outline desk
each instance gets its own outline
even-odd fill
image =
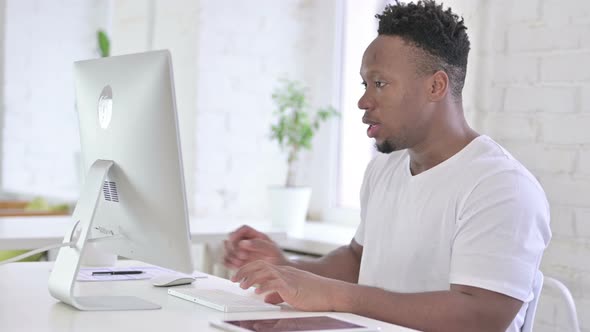
[[[52,262],[35,262],[33,263],[16,263],[0,266],[0,331],[36,331],[40,332],[51,331],[76,331],[93,332],[138,331],[143,332],[160,331],[164,332],[175,331],[189,331],[193,332],[220,331],[208,326],[208,320],[262,318],[295,317],[316,315],[319,313],[299,312],[286,307],[281,312],[234,313],[227,314],[167,295],[167,289],[150,286],[149,280],[108,282],[90,282],[78,283],[76,287],[80,295],[97,295],[101,294],[137,296],[162,305],[162,310],[135,311],[83,312],[55,300],[48,292],[47,284]],[[341,313],[330,313],[330,315],[366,325],[378,326],[384,332],[412,331],[412,330],[351,314]],[[190,286],[178,286],[185,287],[221,288],[230,291],[241,291],[237,285],[225,279],[210,276],[206,279],[199,279]],[[140,262],[128,261],[120,264],[140,265]]]

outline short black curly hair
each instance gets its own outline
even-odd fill
[[[450,8],[444,10],[442,4],[436,4],[434,0],[421,0],[416,3],[401,3],[397,0],[394,4],[387,5],[381,14],[374,16],[379,19],[378,34],[383,35],[398,36],[421,51],[416,58],[420,74],[433,73],[439,70],[445,71],[449,78],[452,95],[460,98],[466,77],[467,61],[470,45],[463,18],[453,13]]]

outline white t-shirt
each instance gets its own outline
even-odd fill
[[[487,136],[479,136],[454,156],[434,167],[415,176],[411,176],[408,150],[377,155],[367,167],[361,191],[361,223],[354,238],[363,248],[358,284],[374,286],[395,292],[410,293],[449,290],[451,284],[474,286],[508,295],[525,303],[507,331],[514,332],[520,331],[529,301],[533,298],[532,288],[542,255],[551,237],[549,225],[549,206],[543,190],[535,178],[503,148]]]

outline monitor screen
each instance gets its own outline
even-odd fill
[[[73,216],[75,226],[64,236],[64,243],[72,243],[60,249],[49,280],[49,290],[54,297],[81,310],[111,310],[156,309],[161,306],[133,297],[95,296],[74,296],[74,286],[82,258],[90,241],[100,240],[100,248],[125,257],[187,273],[192,273],[188,209],[187,209],[170,52],[164,50],[75,62],[74,66],[77,109],[85,178]]]
[[[100,242],[101,247],[118,255],[185,272],[191,272],[190,255],[189,221],[186,202],[182,160],[176,110],[170,53],[166,51],[149,52],[76,62],[74,71],[81,143],[81,155],[85,174],[96,160],[109,160],[114,162],[103,183],[101,198],[97,205],[92,227],[92,237],[120,234],[111,241]]]

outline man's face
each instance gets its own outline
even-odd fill
[[[427,78],[418,75],[414,58],[420,55],[414,48],[396,36],[388,36],[380,35],[369,45],[364,54],[360,74],[367,89],[358,102],[358,107],[364,111],[363,122],[369,125],[367,132],[368,137],[375,138],[378,151],[386,153],[409,148],[420,142],[427,134],[430,115],[427,96],[428,86]]]

